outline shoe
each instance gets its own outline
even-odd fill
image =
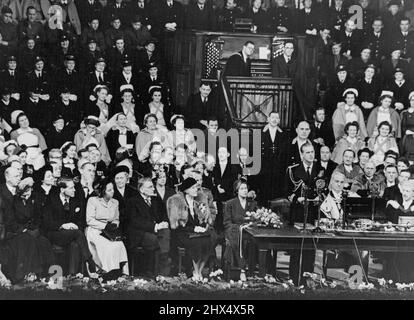
[[[244,270],[241,270],[240,275],[240,279],[242,282],[246,282],[247,280],[246,275]]]
[[[93,277],[97,278],[98,276],[97,272],[96,271],[96,266],[95,262],[91,259],[86,262],[87,272],[90,278],[94,278]]]

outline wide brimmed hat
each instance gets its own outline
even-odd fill
[[[187,190],[197,184],[197,182],[193,177],[192,179],[191,177],[186,179],[179,185],[178,186],[178,190],[182,192],[185,192],[183,191]]]

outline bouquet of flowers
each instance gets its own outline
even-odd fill
[[[273,228],[280,228],[284,225],[280,217],[276,213],[269,209],[264,208],[260,208],[254,212],[246,212],[246,220],[258,226]]]

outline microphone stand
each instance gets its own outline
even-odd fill
[[[342,225],[342,229],[345,229],[346,225],[347,216],[346,207],[347,199],[348,195],[348,191],[343,190],[342,194],[343,202],[343,212]]]
[[[303,228],[301,231],[301,233],[307,233],[308,231],[306,228],[308,216],[309,211],[309,207],[308,192],[309,188],[304,183],[302,186],[302,197],[304,197],[304,219]]]

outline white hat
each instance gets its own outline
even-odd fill
[[[343,93],[343,97],[345,97],[347,93],[351,92],[355,94],[356,97],[358,97],[358,90],[354,88],[350,88],[346,89]]]
[[[11,115],[11,124],[15,125],[17,121],[17,117],[22,113],[25,113],[21,110],[16,110],[12,112]]]
[[[391,91],[383,90],[381,93],[380,97],[387,96],[389,96],[394,97],[394,93]]]
[[[412,91],[409,95],[408,97],[410,101],[411,99],[414,95],[414,91]]]

